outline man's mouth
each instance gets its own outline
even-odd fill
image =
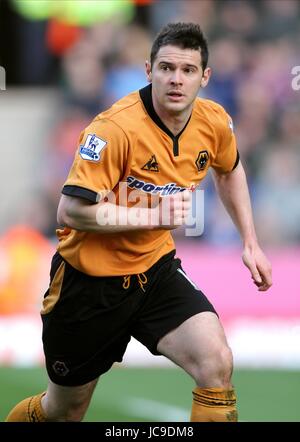
[[[169,96],[176,97],[181,97],[183,96],[182,92],[178,91],[169,91],[167,95]]]
[[[168,98],[170,102],[181,102],[183,100],[184,96],[184,94],[182,92],[178,91],[169,91],[167,94]]]

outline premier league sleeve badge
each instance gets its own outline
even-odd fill
[[[101,152],[105,147],[108,143],[106,141],[98,137],[94,134],[88,134],[88,135],[84,144],[85,145],[80,145],[79,153],[82,159],[96,162],[100,160]]]

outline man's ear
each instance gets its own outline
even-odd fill
[[[151,65],[149,61],[147,60],[146,59],[145,65],[145,69],[148,82],[151,83],[152,79]]]
[[[204,70],[203,75],[201,81],[200,87],[201,86],[203,89],[208,84],[211,74],[211,68],[208,67]]]

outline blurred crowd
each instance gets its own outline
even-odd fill
[[[44,221],[40,224],[42,233],[52,237],[56,227],[56,209],[61,189],[72,161],[79,134],[94,116],[127,93],[145,86],[144,63],[149,56],[152,39],[162,26],[171,21],[192,21],[200,24],[208,38],[210,55],[209,62],[213,72],[209,86],[201,92],[202,96],[215,100],[224,106],[233,119],[241,159],[246,169],[254,208],[257,231],[262,242],[268,246],[294,245],[300,241],[300,91],[293,91],[291,69],[300,64],[300,2],[296,0],[167,0],[147,1],[136,1],[132,16],[117,14],[107,20],[87,26],[75,26],[48,20],[38,24],[30,20],[22,30],[23,35],[30,33],[30,39],[23,38],[22,57],[33,57],[32,42],[35,38],[40,40],[35,46],[35,70],[24,70],[23,84],[48,84],[57,85],[61,92],[61,105],[57,112],[45,154],[47,159],[41,165],[39,184],[42,188],[41,209]],[[234,244],[238,239],[235,229],[214,193],[212,181],[209,177],[202,186],[205,190],[205,235],[192,239],[218,245]],[[53,68],[49,79],[49,65]],[[30,50],[26,44],[30,40]]]

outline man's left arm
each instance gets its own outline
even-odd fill
[[[257,286],[259,291],[265,291],[269,289],[272,284],[272,278],[271,265],[260,247],[257,240],[253,219],[250,199],[246,177],[243,166],[240,161],[235,169],[228,173],[220,173],[213,169],[213,175],[216,189],[226,209],[240,233],[244,246],[242,258],[244,263],[250,271],[254,282]]]

